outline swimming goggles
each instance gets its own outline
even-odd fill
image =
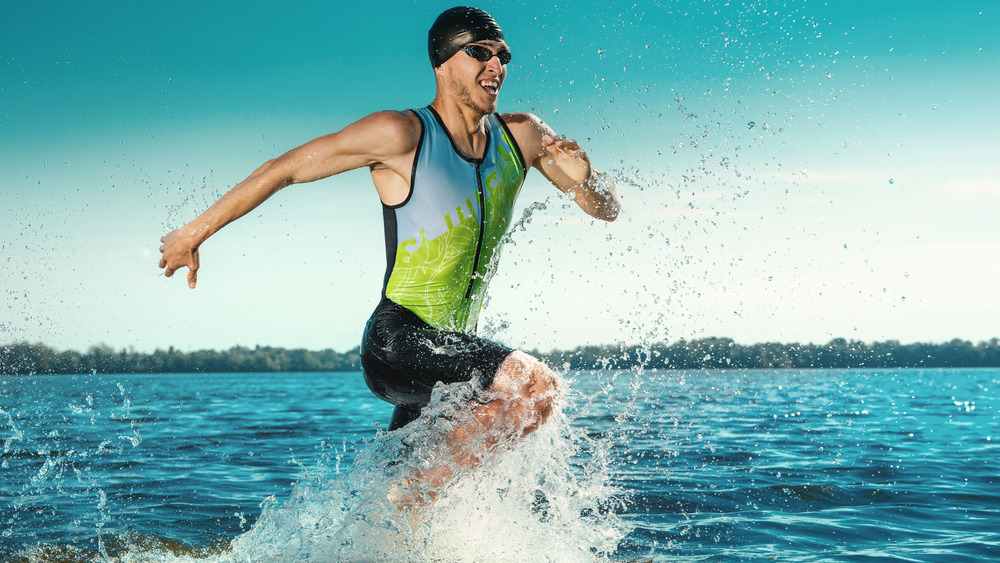
[[[481,62],[487,62],[494,56],[496,56],[501,64],[505,65],[509,63],[511,59],[511,52],[504,50],[494,53],[489,49],[483,46],[473,44],[469,44],[460,49],[471,57]]]

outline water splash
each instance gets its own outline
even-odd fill
[[[610,483],[608,449],[579,428],[574,428],[564,409],[558,409],[544,426],[521,441],[495,448],[477,468],[458,473],[433,503],[412,513],[401,512],[388,501],[395,487],[411,474],[436,463],[441,435],[470,415],[469,405],[474,389],[470,384],[438,385],[423,417],[392,434],[384,432],[358,448],[353,466],[341,471],[338,451],[327,451],[322,461],[308,468],[283,503],[272,497],[262,503],[262,513],[252,528],[222,548],[196,551],[138,536],[120,539],[127,544],[119,553],[103,554],[104,560],[125,562],[184,561],[240,562],[251,561],[447,561],[544,560],[556,562],[605,561],[631,529],[617,515],[625,498]]]
[[[7,422],[0,424],[0,434],[3,438],[2,465],[13,493],[8,506],[0,506],[2,538],[18,537],[18,529],[66,529],[73,540],[85,538],[96,552],[93,557],[106,561],[110,559],[108,539],[117,536],[109,527],[114,524],[108,494],[108,476],[103,472],[108,466],[125,467],[122,456],[127,455],[143,441],[131,413],[131,403],[124,386],[117,384],[117,395],[109,389],[98,393],[80,392],[66,405],[64,413],[53,417],[39,429],[39,414],[30,405],[22,404],[0,412]],[[68,546],[55,547],[41,543],[25,552],[25,561],[65,561],[90,560],[83,550]],[[60,507],[66,501],[89,507],[86,513],[75,514],[68,525]],[[128,430],[110,437],[102,432],[109,420],[116,426],[128,425]],[[44,404],[48,397],[35,397]],[[24,480],[18,485],[18,475],[24,475]]]

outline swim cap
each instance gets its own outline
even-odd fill
[[[439,15],[431,27],[428,34],[428,53],[433,67],[437,68],[454,55],[466,45],[473,42],[485,40],[503,41],[504,37],[500,27],[492,17],[484,11],[476,8],[460,6],[447,10]]]

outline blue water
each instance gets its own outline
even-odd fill
[[[1000,560],[1000,370],[832,370],[636,372],[569,372],[571,391],[563,412],[545,429],[454,484],[417,534],[400,541],[402,527],[380,500],[393,480],[381,457],[401,455],[396,437],[378,434],[391,409],[371,396],[357,373],[2,377],[0,385],[0,561],[157,561],[205,557],[215,560],[407,560],[434,555],[444,561],[520,560],[523,553],[541,553],[539,560],[684,561],[935,561]],[[418,432],[433,433],[422,427],[407,439],[419,450]]]

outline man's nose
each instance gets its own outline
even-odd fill
[[[502,69],[503,65],[501,64],[497,55],[493,55],[487,62],[487,68],[492,70],[499,75]]]

